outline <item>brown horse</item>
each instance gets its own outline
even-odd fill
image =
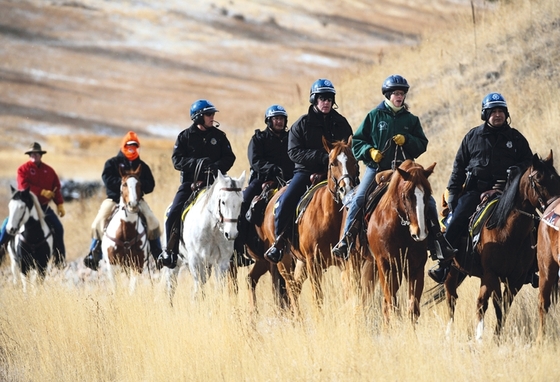
[[[475,335],[477,340],[482,340],[485,313],[488,307],[488,301],[491,297],[497,319],[495,334],[499,335],[504,325],[506,316],[515,296],[519,291],[534,268],[535,256],[534,244],[535,240],[535,221],[539,219],[536,210],[544,211],[548,201],[554,196],[560,194],[560,178],[553,166],[552,150],[546,159],[542,160],[535,154],[530,166],[525,171],[515,167],[511,169],[504,191],[497,204],[494,211],[484,224],[480,233],[479,239],[474,248],[475,253],[467,257],[463,248],[455,260],[457,269],[470,269],[470,275],[479,277],[481,282],[477,304],[477,326]],[[446,296],[450,318],[449,325],[453,322],[459,276],[458,270],[453,267],[445,282]],[[500,288],[502,282],[504,286],[503,294]],[[478,261],[472,261],[473,255]]]
[[[298,307],[297,303],[303,282],[309,277],[315,301],[318,305],[322,304],[323,296],[321,281],[323,271],[332,265],[340,264],[340,260],[331,256],[331,248],[339,239],[343,222],[343,207],[342,200],[356,185],[358,177],[358,164],[351,151],[352,137],[348,142],[340,141],[331,143],[323,138],[323,144],[325,149],[329,154],[327,181],[318,185],[305,211],[301,216],[296,226],[297,241],[289,240],[291,249],[287,250],[282,260],[277,266],[287,283],[290,302],[297,314]],[[284,187],[277,192],[269,203],[265,212],[264,222],[258,231],[264,242],[266,248],[274,243],[274,205],[286,188]],[[292,261],[296,258],[296,270],[292,272]]]
[[[115,284],[113,269],[115,265],[122,266],[130,275],[130,291],[134,291],[137,274],[142,273],[144,264],[148,257],[148,249],[146,229],[140,216],[139,202],[143,196],[140,180],[141,165],[135,170],[123,171],[119,169],[122,180],[120,202],[104,233],[101,246],[104,258],[107,264],[109,278],[114,288]]]
[[[369,220],[367,231],[368,244],[372,254],[368,254],[369,260],[366,265],[370,271],[364,273],[374,277],[373,270],[377,267],[379,274],[379,281],[384,297],[383,311],[387,323],[396,304],[396,294],[399,288],[404,273],[408,281],[408,312],[414,323],[420,315],[419,305],[424,285],[424,269],[427,258],[427,249],[426,240],[428,233],[426,221],[427,207],[432,194],[432,190],[428,178],[433,172],[435,163],[426,168],[410,160],[405,160],[392,175],[386,191],[379,201]]]

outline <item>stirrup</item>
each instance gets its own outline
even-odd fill
[[[450,261],[449,263],[439,263],[435,266],[431,268],[428,272],[429,277],[437,283],[442,285],[445,281],[449,273],[451,265]]]
[[[160,269],[164,266],[173,269],[176,267],[177,263],[177,256],[173,251],[163,250],[160,255],[159,255],[156,263],[158,268],[159,269]]]

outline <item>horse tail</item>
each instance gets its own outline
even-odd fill
[[[487,221],[486,226],[487,229],[492,229],[496,228],[500,229],[504,227],[510,212],[512,211],[518,191],[522,173],[521,167],[514,166],[509,169],[508,179],[503,193],[498,201],[494,211]]]

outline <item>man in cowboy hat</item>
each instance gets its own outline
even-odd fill
[[[29,160],[18,168],[17,173],[17,186],[18,190],[23,190],[28,189],[37,196],[42,209],[45,215],[45,219],[47,223],[53,230],[55,264],[62,265],[65,260],[64,232],[63,227],[57,215],[63,217],[65,213],[60,181],[55,171],[45,163],[42,162],[42,156],[47,153],[41,147],[40,143],[34,142],[24,154],[29,155]],[[6,222],[4,222],[0,234],[0,246],[6,243],[13,237],[7,233],[5,228]],[[56,213],[50,208],[49,204],[52,199],[56,203],[57,209]]]

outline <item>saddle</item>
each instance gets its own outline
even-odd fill
[[[248,209],[245,215],[245,219],[252,224],[257,226],[261,226],[264,220],[264,216],[267,204],[276,192],[278,191],[277,184],[275,181],[267,181],[262,184],[262,190],[260,194],[255,196],[252,200]]]

